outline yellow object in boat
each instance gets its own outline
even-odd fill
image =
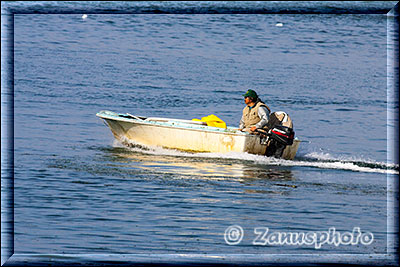
[[[199,121],[206,122],[208,127],[209,126],[223,128],[227,129],[226,123],[215,115],[213,114],[210,115],[205,117],[200,118],[202,119],[201,120],[194,118],[196,119],[191,119],[194,121]]]

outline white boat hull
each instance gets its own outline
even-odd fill
[[[246,152],[256,154],[264,155],[267,147],[266,145],[261,145],[259,136],[239,131],[231,127],[227,129],[206,126],[190,121],[167,119],[152,120],[129,117],[124,114],[120,114],[108,111],[102,111],[96,115],[105,120],[115,137],[123,143],[127,143],[132,142],[149,146],[156,146],[173,149],[196,152],[214,152],[218,153],[237,152]],[[293,145],[286,147],[282,155],[283,159],[293,159],[296,154],[300,141],[295,139]],[[119,115],[124,115],[127,117],[122,117]]]

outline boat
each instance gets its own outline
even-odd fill
[[[106,124],[110,129],[115,138],[125,145],[137,144],[151,147],[153,146],[192,152],[213,152],[217,153],[240,152],[244,152],[261,155],[265,155],[267,150],[268,145],[265,145],[260,134],[251,134],[247,132],[241,131],[234,127],[229,127],[224,128],[208,126],[206,122],[200,121],[168,118],[136,116],[128,113],[118,113],[111,111],[104,110],[97,113],[96,116],[104,120]],[[297,152],[300,142],[299,138],[294,138],[293,143],[284,148],[281,158],[289,160],[293,160]]]

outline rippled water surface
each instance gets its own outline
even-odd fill
[[[80,14],[19,14],[14,17],[15,185],[15,253],[330,253],[385,253],[387,248],[387,183],[398,178],[398,164],[388,157],[388,134],[399,121],[387,121],[387,113],[397,109],[398,101],[387,97],[387,15],[356,15],[180,14],[88,14],[86,19]],[[238,125],[244,104],[242,94],[249,88],[255,89],[273,111],[284,110],[292,117],[297,138],[304,140],[294,161],[279,160],[243,153],[190,153],[160,148],[126,147],[115,141],[109,129],[94,115],[102,109],[147,116],[189,119],[215,114],[231,126]],[[270,246],[253,245],[255,227],[268,227],[272,231],[291,232],[326,231],[332,227],[341,232],[352,231],[356,227],[375,236],[372,245],[325,245],[318,250],[311,246]],[[240,224],[245,234],[240,244],[229,246],[224,239],[225,228]]]

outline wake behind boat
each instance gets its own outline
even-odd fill
[[[208,126],[205,122],[199,121],[164,118],[135,116],[128,113],[117,113],[110,111],[100,111],[96,115],[105,121],[111,130],[116,139],[125,144],[136,143],[149,146],[156,146],[173,149],[196,152],[214,152],[218,153],[237,152],[244,152],[262,155],[268,154],[268,145],[265,139],[265,135],[259,134],[252,134],[240,131],[233,127],[228,127],[224,128]],[[297,152],[300,141],[296,137],[290,145],[286,145],[281,156],[284,159],[288,159],[293,160]]]

